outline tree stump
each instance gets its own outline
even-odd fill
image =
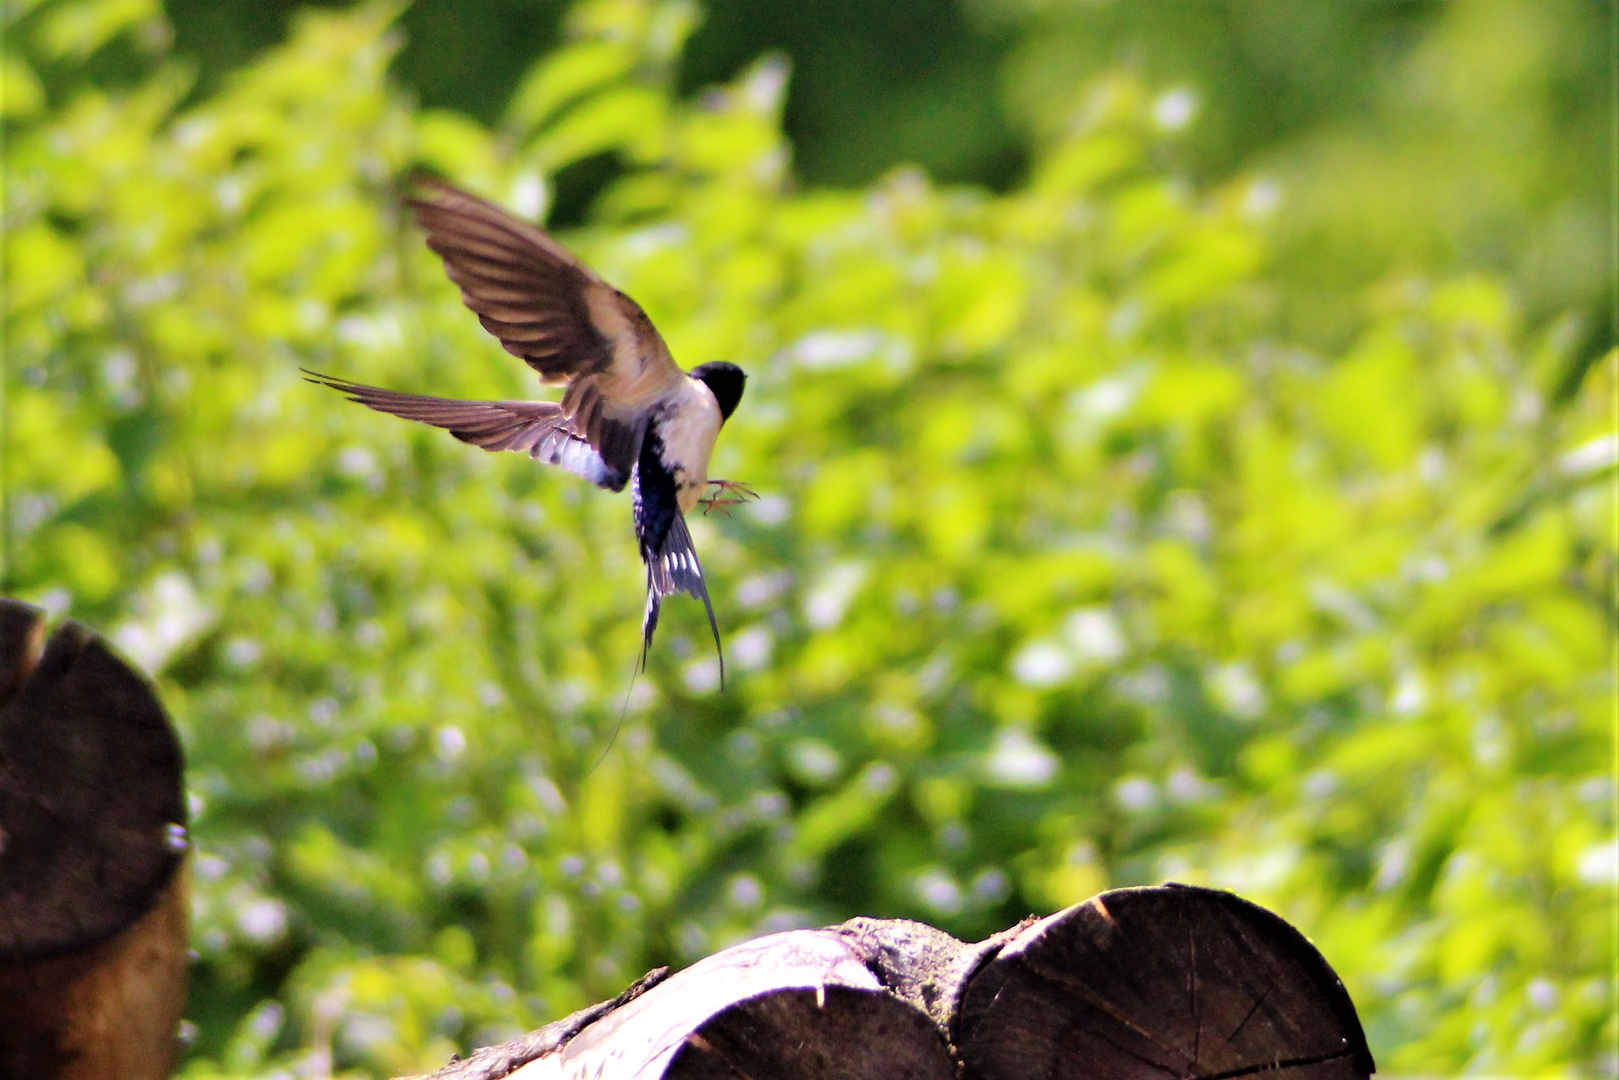
[[[1319,953],[1298,931],[1268,911],[1223,891],[1172,884],[1110,891],[1043,920],[1031,920],[978,944],[965,944],[930,926],[901,920],[855,919],[838,927],[773,934],[724,950],[673,976],[660,969],[620,996],[501,1046],[486,1048],[433,1074],[430,1080],[903,1080],[1164,1080],[1171,1077],[1216,1080],[1262,1075],[1267,1080],[1348,1080],[1368,1077],[1376,1068],[1348,993]]]
[[[44,612],[16,601],[0,600],[0,1080],[163,1080],[175,1064],[186,983],[188,891],[183,866],[187,846],[182,753],[173,728],[149,685],[92,632],[70,619],[44,642]]]

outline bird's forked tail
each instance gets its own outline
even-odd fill
[[[719,664],[721,690],[724,686],[724,657],[713,607],[689,530],[682,515],[676,514],[655,557],[647,561],[647,599],[642,628],[643,643],[637,670],[644,671],[663,599],[679,591],[701,600],[704,604],[716,648]]]

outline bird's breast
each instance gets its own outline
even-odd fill
[[[681,392],[661,410],[655,422],[662,445],[662,459],[676,485],[681,513],[689,513],[697,504],[707,487],[707,471],[714,444],[723,421],[718,405],[711,391],[700,381],[689,379]]]

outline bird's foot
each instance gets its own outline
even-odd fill
[[[750,499],[758,499],[759,495],[744,483],[717,479],[710,479],[708,484],[719,489],[714,495],[707,496],[699,500],[705,516],[712,510],[718,508],[729,514],[729,507],[741,504]]]

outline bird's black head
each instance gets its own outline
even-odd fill
[[[704,382],[713,394],[720,408],[723,420],[728,420],[734,411],[743,393],[746,375],[737,365],[727,362],[709,362],[691,369],[690,375]]]

